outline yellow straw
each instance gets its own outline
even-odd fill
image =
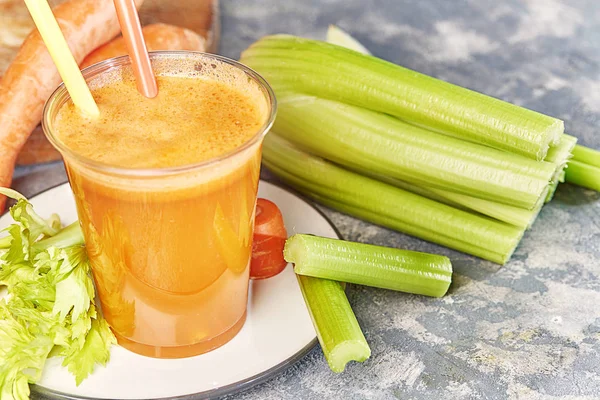
[[[99,110],[72,54],[47,1],[48,0],[25,0],[25,3],[50,54],[76,107],[85,113],[94,117],[99,115]]]

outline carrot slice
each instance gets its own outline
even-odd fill
[[[281,212],[277,206],[272,202],[266,199],[258,198],[256,206],[255,221],[254,233],[264,235],[273,236],[281,238],[287,238],[287,233],[284,224]]]
[[[286,267],[287,263],[283,257],[283,250],[287,236],[282,215],[278,207],[273,202],[260,198],[257,201],[255,219],[250,276],[253,279],[265,279],[277,275]]]

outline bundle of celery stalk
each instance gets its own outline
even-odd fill
[[[576,145],[577,139],[564,133],[562,121],[418,73],[368,55],[366,49],[342,31],[330,28],[328,39],[332,44],[285,35],[264,37],[242,53],[241,61],[261,73],[271,84],[278,98],[278,115],[272,133],[266,136],[263,147],[263,163],[284,181],[316,201],[345,213],[501,264],[508,261],[526,230],[531,226],[545,203],[551,200],[559,182],[568,181],[600,191],[600,152]],[[450,286],[452,266],[445,257],[300,235],[288,239],[284,253],[286,260],[294,263],[299,284],[325,356],[332,370],[340,373],[350,360],[363,361],[371,355],[369,347],[339,282],[347,282],[437,297],[444,295]]]
[[[263,162],[270,170],[299,191],[325,205],[351,215],[501,264],[508,261],[524,233],[533,223],[543,205],[551,199],[560,181],[566,180],[600,191],[600,152],[576,146],[576,138],[565,134],[562,121],[407,69],[366,54],[333,44],[286,35],[264,37],[242,53],[241,61],[261,73],[271,84],[278,98],[278,116],[272,131],[263,144]]]

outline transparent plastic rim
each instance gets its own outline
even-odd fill
[[[149,53],[151,59],[158,58],[176,58],[193,57],[216,60],[230,65],[241,70],[258,84],[266,98],[270,111],[268,117],[252,138],[231,151],[216,157],[196,163],[173,167],[159,168],[132,168],[120,167],[96,161],[78,154],[70,149],[52,134],[53,124],[51,120],[57,112],[70,98],[64,83],[60,84],[47,101],[43,110],[42,127],[46,137],[55,148],[65,157],[93,169],[112,174],[135,177],[151,177],[177,174],[211,166],[245,151],[260,142],[273,125],[277,109],[277,102],[274,92],[266,80],[259,74],[250,68],[234,60],[221,56],[207,53],[191,51],[155,51]],[[131,64],[128,55],[106,60],[90,66],[81,71],[86,81],[110,70]]]

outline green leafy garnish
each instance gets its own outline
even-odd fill
[[[0,239],[0,291],[4,286],[8,295],[0,299],[0,399],[29,399],[29,384],[39,380],[47,358],[53,356],[64,357],[63,365],[75,376],[77,386],[92,372],[96,364],[106,365],[110,356],[110,346],[117,342],[105,321],[98,315],[94,301],[95,292],[90,272],[90,265],[80,231],[74,224],[63,229],[57,214],[46,220],[34,212],[33,207],[23,196],[9,189],[0,188],[0,192],[18,201],[10,210],[14,223],[4,230],[6,235]]]

